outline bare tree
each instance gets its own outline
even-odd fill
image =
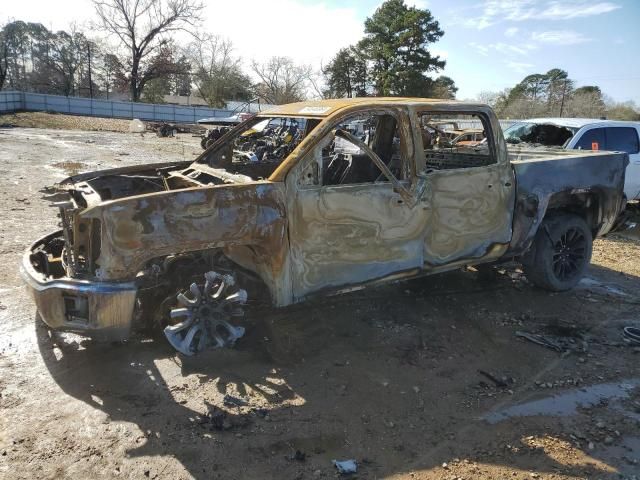
[[[251,68],[260,80],[256,87],[257,95],[267,103],[278,104],[289,103],[299,101],[305,98],[306,94],[307,84],[312,74],[312,68],[306,65],[300,66],[295,65],[292,59],[288,57],[273,57],[265,63],[261,64],[254,61]]]
[[[76,25],[71,24],[69,34],[65,31],[59,31],[51,36],[50,47],[50,54],[47,59],[47,63],[51,70],[57,74],[59,84],[59,88],[65,96],[75,95],[77,92],[80,71],[84,68],[87,59],[86,55],[87,47],[90,43],[83,33],[79,32]]]
[[[632,101],[621,102],[617,102],[608,96],[604,96],[604,101],[606,105],[606,115],[608,119],[623,120],[636,121],[640,120],[640,107]]]
[[[567,116],[572,117],[598,118],[605,115],[606,108],[602,92],[598,86],[583,86],[574,90],[566,102],[565,112]]]
[[[326,82],[326,78],[327,78],[321,65],[320,69],[316,71],[312,71],[309,76],[308,79],[309,88],[311,99],[325,99],[332,98],[332,92],[328,87]]]
[[[482,91],[477,94],[476,100],[480,103],[486,104],[492,107],[494,107],[498,101],[500,96],[500,92],[486,91]]]
[[[200,96],[205,99],[210,106],[216,108],[225,108],[225,100],[248,100],[252,81],[242,72],[241,59],[233,55],[233,46],[230,40],[215,36],[206,36],[202,40],[189,45],[190,58],[193,68],[193,80]]]
[[[140,100],[145,83],[164,73],[157,68],[159,64],[157,59],[167,42],[167,34],[195,26],[201,19],[203,4],[195,0],[93,0],[96,10],[101,22],[103,29],[116,35],[123,46],[127,49],[126,61],[121,62],[127,65],[130,76],[129,81],[132,102]]]

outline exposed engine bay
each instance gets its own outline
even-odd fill
[[[131,169],[102,172],[73,176],[60,183],[54,190],[58,193],[63,191],[69,194],[78,207],[87,208],[103,201],[164,191],[223,184],[244,183],[268,178],[279,165],[310,131],[317,125],[318,121],[303,118],[265,117],[251,119],[232,130],[218,129],[214,142],[209,144],[208,149],[193,163],[182,162],[175,164],[151,165],[146,169]]]
[[[99,254],[100,250],[101,226],[99,220],[83,219],[76,214],[109,201],[150,194],[229,184],[244,184],[269,177],[273,172],[300,142],[320,121],[303,118],[273,117],[255,117],[226,132],[219,130],[220,136],[196,161],[158,164],[83,174],[70,177],[47,191],[49,200],[59,209],[63,236],[54,239],[50,245],[43,245],[33,256],[32,263],[35,269],[46,277],[55,278],[66,275],[78,278],[100,278]]]
[[[269,177],[282,162],[315,127],[320,122],[316,119],[281,117],[255,117],[245,122],[230,132],[221,136],[215,143],[211,144],[196,162],[200,165],[207,165],[213,168],[222,169],[230,173],[247,176],[254,180],[258,180]]]

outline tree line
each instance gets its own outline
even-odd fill
[[[199,95],[212,107],[223,108],[227,100],[248,100],[257,96],[268,103],[287,103],[305,98],[313,73],[311,67],[297,65],[288,57],[273,57],[263,63],[251,62],[251,70],[260,81],[256,82],[243,70],[242,59],[235,55],[230,41],[200,30],[203,5],[195,0],[93,0],[96,12],[94,27],[104,34],[91,36],[72,25],[68,31],[51,31],[41,24],[19,21],[8,22],[0,30],[0,88],[72,96],[111,98],[115,93],[136,102],[163,103],[165,95]],[[176,33],[182,31],[191,40],[182,45],[177,42]]]
[[[570,117],[603,118],[623,120],[640,120],[640,110],[634,102],[617,102],[605,95],[598,86],[594,85],[575,87],[575,81],[570,78],[568,72],[558,68],[554,68],[545,73],[528,75],[520,82],[513,87],[499,92],[480,92],[478,101],[489,104],[493,107],[500,118],[515,119],[542,117]]]
[[[435,96],[452,99],[457,89],[452,79],[442,76],[432,81],[428,74],[444,69],[445,61],[429,53],[428,46],[445,34],[429,11],[407,6],[403,0],[387,0],[365,23],[365,37],[355,45],[340,50],[327,66],[317,70],[308,65],[298,65],[290,57],[272,57],[263,62],[251,61],[247,72],[241,58],[235,55],[232,43],[228,40],[201,30],[203,6],[198,0],[93,0],[97,17],[91,29],[101,30],[103,35],[92,36],[72,25],[68,31],[51,31],[39,23],[11,21],[0,29],[0,88],[75,96],[105,98],[126,93],[130,100],[161,103],[165,95],[199,95],[212,107],[224,107],[227,100],[247,100],[257,97],[268,103],[286,103],[310,97],[329,97],[375,95]],[[193,40],[181,45],[176,40],[176,33],[182,31]]]

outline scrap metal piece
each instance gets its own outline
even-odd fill
[[[237,339],[241,338],[245,332],[245,328],[231,325],[226,318],[233,316],[241,316],[243,312],[240,306],[247,302],[247,293],[242,288],[232,292],[230,289],[235,286],[235,278],[230,275],[222,275],[211,271],[204,274],[205,282],[202,287],[193,282],[187,291],[179,293],[176,298],[178,305],[170,310],[170,319],[185,319],[179,323],[167,326],[164,330],[165,335],[170,344],[178,351],[184,355],[191,356],[208,348],[220,348],[233,345]]]
[[[333,460],[332,462],[339,473],[344,475],[349,474],[353,474],[357,472],[357,462],[353,459],[341,461]]]
[[[521,331],[516,331],[515,334],[518,337],[523,338],[529,341],[545,347],[559,352],[563,352],[563,348],[558,344],[549,338],[542,335],[534,334],[529,333]]]
[[[508,387],[507,383],[499,379],[493,375],[488,372],[478,369],[478,373],[484,376],[493,382],[497,387],[504,388]]]
[[[223,400],[223,404],[228,407],[243,407],[248,406],[248,402],[240,398],[239,398],[228,394],[224,396]]]
[[[623,335],[625,339],[632,343],[640,345],[640,328],[632,327],[633,326],[628,326],[623,328]]]

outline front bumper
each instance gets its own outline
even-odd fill
[[[133,282],[122,283],[81,280],[65,277],[50,279],[35,269],[31,261],[31,255],[34,250],[58,236],[63,235],[60,231],[37,240],[23,255],[21,273],[29,291],[35,302],[38,311],[43,321],[52,329],[77,333],[101,340],[125,340],[130,333],[136,298],[137,289]]]

